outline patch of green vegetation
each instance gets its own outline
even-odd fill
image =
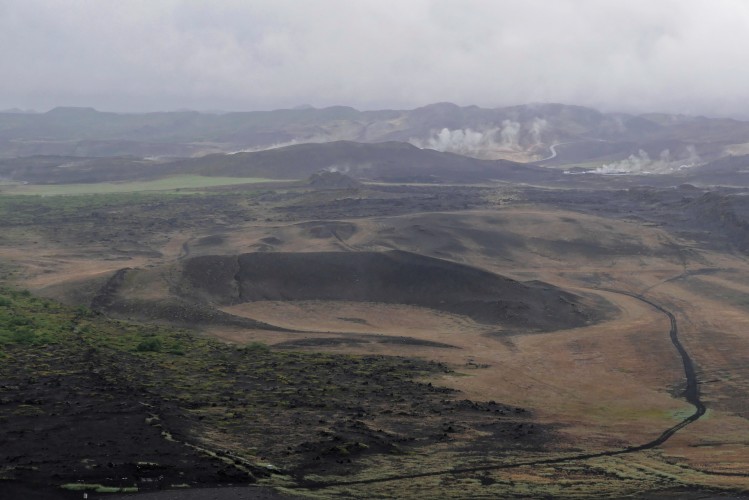
[[[61,485],[61,489],[72,491],[92,491],[98,493],[135,493],[139,491],[137,487],[115,487],[92,483],[69,483]]]
[[[249,352],[268,352],[270,349],[268,345],[264,343],[260,342],[251,342],[241,347],[240,349]]]
[[[37,346],[57,343],[69,334],[69,321],[71,314],[57,304],[31,296],[27,291],[16,291],[8,289],[0,289],[0,348],[12,344],[16,345]]]
[[[65,184],[43,185],[33,184],[19,185],[5,189],[15,195],[36,195],[49,196],[121,193],[129,193],[147,191],[171,191],[185,189],[195,189],[220,186],[276,182],[272,179],[244,177],[211,177],[195,175],[179,175],[160,179],[144,181],[112,182],[77,184]]]
[[[94,490],[100,487],[104,486],[99,484],[79,483],[68,483],[61,485],[61,488],[66,490],[73,491],[85,491],[90,490],[88,491]]]
[[[139,352],[160,352],[162,349],[161,339],[154,337],[145,339],[136,346],[136,350]]]

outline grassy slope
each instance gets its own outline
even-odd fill
[[[17,291],[0,289],[0,434],[7,455],[0,464],[0,479],[60,484],[82,482],[131,488],[143,474],[143,463],[157,463],[166,484],[191,483],[250,482],[263,475],[267,459],[289,471],[308,462],[311,455],[323,455],[318,464],[373,452],[396,451],[399,445],[376,439],[368,444],[366,433],[341,430],[353,422],[351,417],[393,405],[390,396],[395,392],[407,395],[406,408],[423,403],[424,399],[443,398],[445,392],[412,380],[442,369],[439,365],[393,357],[360,357],[273,351],[261,344],[235,347],[196,337],[190,333],[151,326],[108,320],[83,308],[73,309]],[[212,466],[200,465],[206,461],[217,463]]]

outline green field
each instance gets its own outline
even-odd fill
[[[118,182],[75,184],[39,185],[31,184],[0,184],[0,194],[39,195],[51,196],[58,195],[97,194],[136,192],[143,191],[164,191],[182,189],[195,189],[220,186],[272,182],[277,182],[273,179],[244,177],[212,177],[193,175],[182,175],[147,181]]]

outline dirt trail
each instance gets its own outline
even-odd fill
[[[682,360],[687,384],[683,394],[685,399],[695,407],[695,412],[680,423],[667,431],[659,438],[654,441],[655,445],[661,444],[677,431],[690,423],[695,421],[705,414],[706,408],[700,399],[699,386],[693,362],[691,358],[678,337],[678,328],[675,316],[671,312],[660,305],[638,294],[618,290],[608,289],[601,289],[611,292],[629,296],[645,303],[651,306],[666,315],[670,321],[670,337],[672,343],[677,350]],[[680,275],[676,279],[684,275]]]
[[[702,417],[707,410],[700,398],[699,387],[693,361],[679,339],[678,325],[674,314],[659,304],[636,293],[621,290],[606,288],[599,288],[598,290],[628,296],[638,300],[652,307],[669,318],[670,324],[669,335],[672,343],[678,352],[682,360],[686,381],[686,387],[683,393],[685,400],[695,407],[695,411],[690,415],[675,425],[663,431],[657,438],[642,444],[630,446],[622,449],[560,457],[511,463],[448,469],[444,470],[391,476],[363,480],[320,482],[309,481],[304,486],[320,489],[331,487],[361,484],[370,484],[391,481],[429,477],[451,474],[456,474],[508,469],[539,465],[547,465],[586,460],[604,457],[611,457],[638,452],[655,448],[663,444],[677,432]]]

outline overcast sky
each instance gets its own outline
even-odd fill
[[[558,102],[586,105],[605,110],[637,112],[660,111],[692,114],[749,116],[749,1],[745,0],[308,0],[0,0],[0,109],[19,107],[43,111],[59,105],[89,106],[115,111],[276,109],[305,104],[321,107],[338,104],[364,109],[409,108],[442,101],[493,107],[534,102]]]

